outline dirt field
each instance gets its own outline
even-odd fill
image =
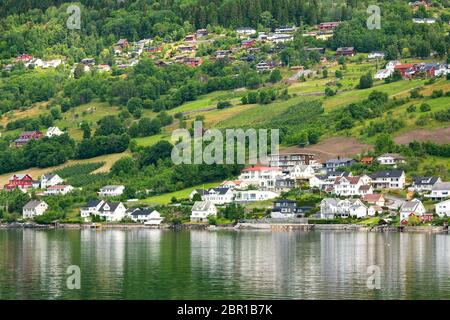
[[[333,137],[319,143],[315,145],[303,148],[297,147],[289,147],[280,151],[280,153],[284,153],[307,152],[316,154],[317,160],[322,161],[326,161],[330,159],[335,158],[338,156],[345,157],[356,156],[354,155],[360,154],[372,149],[371,145],[361,143],[357,139],[353,138],[339,137]]]
[[[430,141],[434,142],[438,144],[446,144],[450,143],[450,127],[445,128],[435,129],[420,129],[411,131],[400,135],[394,138],[394,141],[398,144],[407,144],[415,140],[418,141]]]

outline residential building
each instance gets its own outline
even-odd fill
[[[415,65],[413,64],[399,64],[394,67],[394,70],[398,70],[404,79],[411,79],[415,73]]]
[[[259,166],[255,166],[243,169],[239,177],[239,181],[240,180],[248,185],[253,185],[258,187],[263,190],[269,190],[275,188],[275,182],[278,177],[282,176],[282,172],[279,167]]]
[[[28,174],[15,174],[9,178],[9,182],[3,187],[8,191],[16,188],[22,189],[26,189],[34,187],[33,186],[33,181],[32,177]]]
[[[235,202],[242,203],[247,203],[259,201],[270,200],[275,198],[279,196],[279,194],[275,192],[271,191],[255,190],[238,190],[240,191],[235,191]]]
[[[272,69],[273,68],[272,65],[264,61],[260,61],[256,66],[256,70],[260,72],[268,71]]]
[[[401,64],[401,62],[397,60],[392,60],[390,61],[386,64],[385,69],[394,71],[394,70],[396,66]]]
[[[415,23],[422,24],[434,24],[436,21],[436,19],[432,18],[414,18],[411,20]]]
[[[14,142],[15,146],[19,147],[24,145],[28,143],[31,140],[35,140],[40,139],[44,136],[43,135],[40,131],[28,131],[20,134],[20,135]]]
[[[296,27],[294,26],[281,26],[275,29],[275,33],[294,33],[296,31]]]
[[[325,23],[320,23],[317,28],[320,30],[332,30],[339,26],[340,22],[323,22]]]
[[[226,180],[221,183],[220,187],[225,188],[235,189],[244,188],[246,187],[246,184],[239,180]]]
[[[294,38],[293,35],[289,34],[284,34],[278,33],[280,34],[271,34],[266,37],[267,40],[272,42],[275,43],[283,43],[293,41]]]
[[[384,59],[385,55],[385,53],[380,51],[374,51],[376,52],[372,52],[368,54],[368,58],[369,60],[380,59]]]
[[[245,48],[249,48],[255,45],[256,44],[256,40],[254,39],[246,39],[241,42],[241,47]]]
[[[338,157],[338,158],[327,160],[325,163],[325,167],[327,171],[336,171],[337,168],[344,167],[349,167],[355,163],[357,162],[354,159],[350,158],[345,158]]]
[[[405,172],[402,170],[393,169],[395,170],[384,170],[376,172],[371,176],[372,180],[372,186],[376,189],[403,189],[405,184]]]
[[[442,182],[440,177],[413,177],[413,181],[412,186],[414,190],[420,193],[427,192],[431,192],[434,185],[434,184]]]
[[[273,202],[273,208],[271,212],[271,218],[277,219],[290,218],[302,217],[305,213],[305,208],[297,207],[296,201],[292,200],[277,200]]]
[[[221,188],[213,188],[209,189],[206,193],[203,194],[202,199],[204,201],[209,201],[214,204],[216,205],[220,205],[229,203],[233,202],[234,196],[233,190],[229,188],[225,188],[219,187]]]
[[[40,179],[40,188],[45,189],[51,186],[53,186],[61,184],[64,182],[62,178],[58,175],[54,173],[46,173],[48,174],[43,174]]]
[[[379,164],[384,165],[388,165],[396,167],[398,164],[402,164],[406,162],[404,157],[398,154],[390,153],[386,153],[377,157],[376,160]]]
[[[383,80],[392,76],[394,72],[394,70],[392,69],[381,69],[374,75],[374,79],[379,80]]]
[[[372,164],[374,159],[374,157],[368,156],[361,158],[360,162],[366,165]]]
[[[275,187],[273,190],[273,191],[278,192],[283,192],[288,191],[296,187],[296,180],[292,179],[288,176],[280,176],[282,177],[278,177],[275,181]]]
[[[348,214],[353,217],[359,218],[363,218],[367,216],[368,214],[368,207],[363,204],[359,199],[355,199],[357,200],[349,200],[352,202],[349,208],[348,209]]]
[[[281,168],[283,172],[291,172],[294,166],[299,165],[309,165],[317,162],[315,160],[315,155],[310,153],[285,153],[281,154],[271,154],[269,158],[269,166]]]
[[[450,182],[437,182],[432,186],[431,193],[425,196],[430,198],[433,200],[442,200],[450,197]]]
[[[356,53],[356,51],[354,47],[341,47],[336,50],[336,55],[339,56],[354,56]]]
[[[217,209],[215,205],[211,202],[209,201],[196,201],[193,206],[191,212],[190,221],[193,222],[207,222],[209,216],[216,216],[217,214]]]
[[[189,34],[191,35],[187,35],[184,40],[184,41],[189,42],[197,41],[196,40],[196,34]]]
[[[437,204],[435,204],[435,212],[441,217],[447,216],[448,218],[450,215],[450,199],[448,200],[446,200]]]
[[[50,138],[56,136],[60,136],[65,133],[62,131],[57,127],[49,127],[47,131],[45,136]]]
[[[206,37],[208,36],[208,32],[207,29],[198,29],[196,32],[196,36],[197,38],[202,37]]]
[[[46,195],[65,195],[73,191],[74,188],[70,185],[55,185],[47,188],[47,190],[43,193]]]
[[[412,215],[414,215],[421,218],[423,221],[422,216],[424,216],[426,212],[426,210],[424,206],[420,200],[416,199],[412,199],[411,201],[404,201],[400,209],[400,220],[402,224],[408,221],[409,217]]]
[[[163,220],[163,219],[158,211],[151,209],[145,208],[147,209],[133,208],[135,209],[130,209],[126,211],[127,216],[131,218],[134,222],[138,222],[143,223],[150,225],[160,225]]]
[[[244,27],[239,27],[241,28],[237,28],[236,31],[237,34],[243,36],[247,36],[251,35],[256,34],[256,30],[252,28]]]
[[[363,176],[341,177],[337,177],[334,183],[332,192],[340,196],[359,196],[373,193],[373,190],[370,184],[371,178],[365,175]]]
[[[30,200],[23,208],[23,218],[26,219],[31,219],[35,217],[35,216],[39,216],[45,213],[45,212],[48,208],[48,204],[43,201],[37,200]]]
[[[99,196],[111,196],[109,197],[119,196],[123,194],[125,187],[126,186],[120,185],[108,185],[103,187],[102,187],[99,192]]]
[[[375,205],[380,207],[384,207],[386,202],[386,201],[383,194],[377,193],[373,193],[371,194],[367,194],[361,197],[361,200],[369,204]]]
[[[100,217],[104,219],[108,222],[117,222],[122,220],[126,215],[126,209],[123,203],[119,202],[112,202],[101,200],[93,200],[89,201],[87,205],[81,208],[81,217],[86,221],[88,221],[90,216],[95,215]]]
[[[315,172],[314,168],[310,165],[295,165],[290,171],[289,176],[291,179],[302,180],[308,180],[315,176]]]

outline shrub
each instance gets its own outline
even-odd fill
[[[431,108],[428,104],[424,103],[420,106],[420,111],[423,112],[427,112],[431,110]]]
[[[232,106],[231,102],[227,101],[221,101],[217,103],[217,109],[224,109]]]

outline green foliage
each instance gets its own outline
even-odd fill
[[[359,83],[358,88],[361,89],[371,88],[373,85],[373,78],[371,73],[370,72],[366,74],[361,76],[360,79]]]
[[[64,167],[65,168],[59,169],[54,171],[54,173],[58,175],[62,178],[65,179],[65,178],[74,177],[85,174],[88,174],[102,167],[105,163],[106,162],[91,162],[93,163],[80,164],[76,164]]]
[[[231,102],[227,101],[219,101],[217,104],[217,109],[223,109],[228,108],[232,106]]]

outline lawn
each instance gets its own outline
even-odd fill
[[[136,142],[138,146],[140,146],[144,147],[153,145],[162,140],[169,140],[170,137],[164,134],[157,134],[159,135],[155,135],[146,137],[143,137],[135,138],[132,140]]]
[[[146,203],[155,204],[167,204],[171,203],[171,201],[172,197],[176,197],[177,199],[181,199],[188,198],[190,193],[195,189],[208,189],[213,187],[217,187],[222,181],[218,181],[218,182],[207,183],[195,186],[177,191],[163,194],[162,195],[154,196],[142,200],[142,202]]]

